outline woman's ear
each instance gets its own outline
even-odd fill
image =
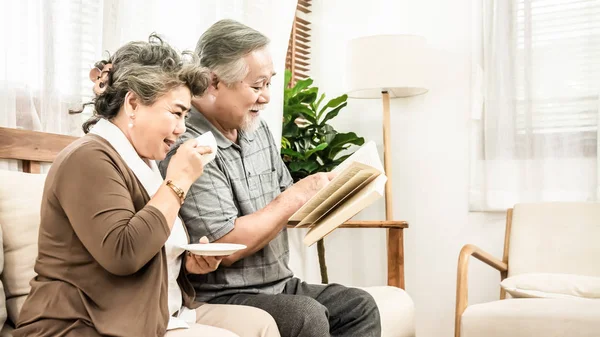
[[[136,111],[140,104],[139,98],[134,92],[130,91],[126,94],[124,101],[124,107],[127,114],[132,114]]]

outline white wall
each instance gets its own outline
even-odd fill
[[[424,35],[434,52],[430,65],[430,91],[425,95],[410,99],[392,101],[392,135],[394,210],[396,219],[409,221],[411,227],[405,231],[406,286],[417,307],[417,332],[419,337],[440,337],[453,335],[456,272],[458,253],[464,244],[473,243],[501,258],[504,232],[504,214],[469,213],[467,206],[469,143],[468,120],[470,101],[471,0],[370,0],[367,4],[343,0],[314,1],[312,75],[316,84],[331,98],[344,93],[346,42],[353,37],[383,33],[403,33]],[[326,238],[327,253],[330,281],[360,286],[386,284],[385,233],[380,230],[346,230],[336,230]],[[381,102],[377,100],[349,100],[349,106],[340,113],[334,124],[341,131],[354,131],[365,138],[375,140],[382,153],[381,122]],[[478,261],[471,264],[470,303],[476,303],[496,299],[499,293],[499,275]],[[293,265],[298,275],[312,282],[319,282],[315,246],[305,250],[301,244],[300,234],[295,232],[292,236]],[[384,219],[383,200],[360,214],[363,219]]]

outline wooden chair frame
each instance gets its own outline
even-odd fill
[[[41,163],[52,163],[59,152],[78,137],[33,131],[0,127],[0,159],[20,160],[23,164],[23,171],[29,173],[41,173]],[[393,239],[387,241],[388,285],[395,286],[404,289],[405,285],[404,276],[404,258],[403,229],[408,228],[408,223],[404,221],[347,221],[340,227],[345,228],[383,228],[388,230],[388,236]],[[288,228],[294,227],[288,224]]]
[[[500,260],[474,245],[470,244],[465,245],[461,250],[459,256],[457,272],[456,300],[455,321],[455,337],[460,337],[461,332],[460,328],[462,315],[468,306],[468,268],[469,258],[472,256],[499,271],[502,280],[506,279],[508,272],[510,235],[511,231],[513,208],[507,210],[503,258]],[[500,289],[500,300],[504,300],[506,296],[504,289]]]

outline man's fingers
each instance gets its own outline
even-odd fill
[[[207,237],[205,236],[204,236],[200,238],[199,243],[205,244],[209,243],[209,241]]]

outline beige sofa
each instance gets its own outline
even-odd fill
[[[0,261],[4,259],[4,267],[1,271],[0,286],[4,288],[5,302],[1,297],[2,293],[0,290],[0,327],[3,323],[2,316],[7,314],[7,322],[0,337],[9,336],[6,333],[15,321],[22,306],[30,290],[29,281],[35,276],[34,267],[37,251],[39,214],[45,175],[0,170],[0,228],[2,232],[3,248],[0,254]],[[40,162],[52,162],[57,153],[74,139],[74,137],[21,130],[8,129],[0,127],[0,159],[22,159],[24,171],[40,173]],[[363,288],[373,295],[379,307],[382,321],[382,337],[411,337],[415,335],[414,316],[414,303],[405,291],[396,287],[382,286]],[[397,255],[402,256],[403,253],[401,249]],[[362,223],[352,227],[361,227]],[[375,224],[377,228],[382,224]]]
[[[8,314],[8,323],[3,330],[7,331],[16,319],[30,289],[29,282],[35,275],[33,268],[37,254],[37,247],[39,216],[39,212],[45,175],[5,171],[0,170],[0,227],[2,232],[4,267],[1,278],[2,283],[6,297],[6,310]],[[410,297],[401,288],[383,286],[363,288],[374,296],[380,309],[384,337],[409,337],[414,336],[414,306]]]
[[[30,289],[29,282],[35,275],[33,267],[37,256],[37,248],[39,217],[39,212],[45,175],[4,171],[0,171],[0,226],[2,233],[3,248],[1,254],[3,255],[4,265],[1,276],[1,280],[6,298],[5,306],[8,318],[8,322],[3,330],[6,331],[16,319]]]

